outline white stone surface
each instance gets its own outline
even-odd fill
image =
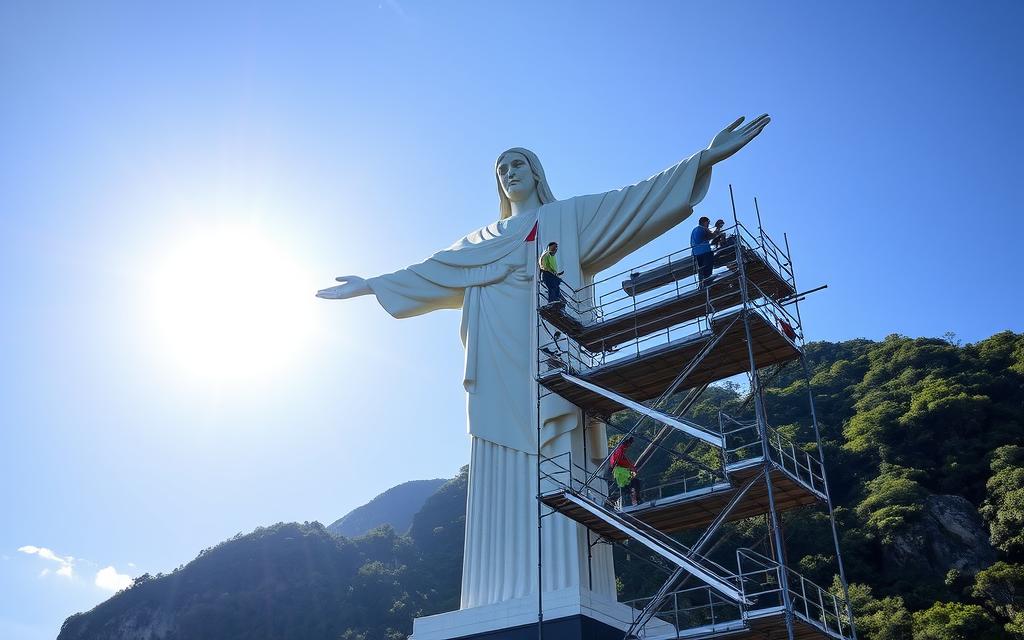
[[[538,602],[535,596],[418,618],[414,622],[414,629],[410,640],[443,640],[537,623]],[[637,612],[629,607],[584,589],[569,588],[544,593],[544,608],[546,621],[578,615],[586,616],[624,631],[628,628]],[[675,632],[671,626],[656,620],[647,626],[648,634]]]
[[[546,203],[536,210],[517,213],[472,234],[420,264],[366,281],[384,308],[397,318],[407,317],[446,307],[462,305],[462,335],[466,349],[465,385],[473,455],[470,468],[461,608],[469,608],[527,596],[537,591],[537,543],[535,490],[537,438],[536,407],[536,248],[524,240],[539,220],[539,243],[559,242],[559,266],[568,285],[579,290],[599,272],[686,218],[706,191],[711,171],[699,171],[699,153],[647,180],[620,190]],[[545,588],[567,588],[578,584],[587,570],[587,547],[583,528],[558,516],[544,522]],[[573,450],[576,464],[583,464],[580,409],[558,396],[548,395],[541,401],[542,445],[547,456]],[[614,595],[614,580],[610,549],[602,545],[593,550],[594,591]],[[598,460],[607,455],[603,431],[595,428],[588,452]]]

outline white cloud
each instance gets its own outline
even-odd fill
[[[52,574],[70,579],[74,578],[77,560],[72,556],[62,556],[47,548],[30,545],[19,547],[18,551],[30,555],[35,555],[47,561],[60,565],[56,568],[45,567],[40,573],[38,577],[43,578]],[[113,566],[108,566],[97,571],[94,582],[96,586],[102,589],[115,592],[128,587],[132,582],[132,577],[128,575],[119,573]],[[86,565],[96,566],[88,561],[81,561]],[[134,568],[134,563],[129,565]]]
[[[59,556],[49,549],[44,547],[38,547],[31,545],[24,545],[17,550],[20,552],[38,555],[45,559],[61,563],[62,564],[69,564],[73,563],[74,559],[72,556],[62,557]]]
[[[73,566],[75,559],[71,556],[60,556],[48,548],[31,545],[26,545],[18,548],[18,551],[26,554],[39,556],[40,558],[60,564],[60,568],[55,571],[56,575],[68,578],[73,577]],[[46,575],[51,571],[45,568],[40,575],[41,577]]]
[[[131,577],[125,574],[119,574],[113,566],[108,566],[97,572],[95,579],[96,586],[106,590],[115,592],[126,588],[131,585],[132,581]]]

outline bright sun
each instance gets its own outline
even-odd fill
[[[163,353],[194,377],[225,382],[268,376],[287,364],[310,339],[313,327],[313,299],[309,277],[267,234],[245,225],[204,230],[174,247],[159,266],[151,286],[157,333]]]

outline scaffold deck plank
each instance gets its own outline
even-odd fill
[[[748,638],[762,640],[766,638],[787,638],[787,633],[784,615],[781,611],[775,614],[748,620],[749,635],[739,635],[734,638]],[[837,634],[827,634],[815,625],[810,624],[800,617],[794,615],[794,639],[799,640],[820,640],[830,638],[842,638]]]
[[[711,337],[708,332],[702,335],[691,335],[645,350],[634,356],[622,356],[617,360],[576,375],[582,379],[637,401],[643,401],[658,397],[672,382],[679,373],[700,351]],[[749,361],[742,318],[737,318],[719,344],[698,364],[685,381],[679,391],[727,378],[749,370]],[[750,312],[749,317],[755,360],[759,368],[790,361],[799,357],[800,352],[796,345],[758,313]],[[610,414],[620,409],[616,403],[601,395],[582,388],[563,379],[558,368],[540,375],[541,385],[583,408],[601,414]],[[742,310],[718,317],[713,323],[713,331],[723,331]]]
[[[715,626],[692,629],[684,629],[679,632],[665,635],[647,636],[651,640],[702,640],[714,638],[727,638],[731,640],[772,640],[776,638],[782,639],[787,637],[786,625],[783,611],[779,610],[746,621],[746,625],[740,626],[742,621],[719,620]],[[830,638],[838,640],[843,637],[836,633],[828,634],[801,618],[794,616],[794,639],[799,640],[821,640]],[[658,617],[670,624],[674,622],[671,615],[666,614]]]

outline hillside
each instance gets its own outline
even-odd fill
[[[351,540],[331,533],[320,523],[281,523],[232,538],[200,553],[197,558],[168,575],[142,576],[130,587],[86,613],[72,616],[62,625],[59,640],[137,640],[180,639],[196,640],[263,639],[354,640],[406,638],[413,616],[439,612],[451,607],[451,593],[457,594],[459,570],[433,569],[447,558],[461,556],[466,486],[466,470],[440,487],[413,520],[411,529],[422,537],[399,536],[388,525]]]
[[[808,345],[808,357],[845,557],[862,640],[991,640],[1024,636],[1024,335],[1005,332],[975,344],[961,345],[946,339],[913,339],[894,335],[881,342],[862,340]],[[457,607],[463,536],[466,470],[431,496],[413,519],[407,537],[385,528],[352,540],[332,536],[319,524],[277,525],[222,543],[168,576],[145,578],[91,611],[68,618],[59,639],[200,639],[268,638],[316,640],[403,638],[411,629],[412,617]],[[832,584],[834,563],[827,520],[817,508],[787,512],[783,521],[792,564],[817,583]],[[812,438],[802,372],[791,366],[768,374],[765,400],[773,425],[799,442]],[[712,423],[720,408],[741,416],[751,405],[735,388],[713,388],[693,411],[695,420]],[[621,553],[616,558],[626,598],[649,591],[656,580],[648,566]],[[755,522],[742,521],[727,527],[730,545],[762,546]],[[654,474],[678,472],[664,464]]]
[[[327,526],[327,530],[335,534],[351,538],[361,536],[383,525],[388,525],[401,535],[407,533],[411,525],[414,514],[418,512],[426,500],[438,490],[447,480],[441,479],[409,481],[391,488]]]

